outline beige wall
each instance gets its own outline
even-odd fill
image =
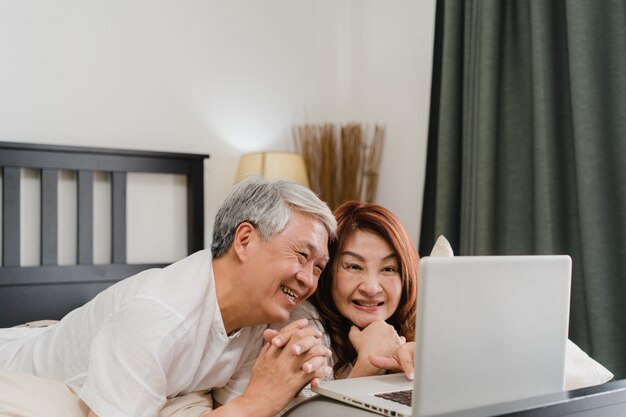
[[[0,140],[186,152],[211,153],[211,159],[206,164],[206,187],[207,243],[216,208],[232,183],[239,155],[252,150],[293,150],[290,128],[293,124],[324,121],[385,123],[388,129],[377,200],[397,213],[417,243],[423,188],[434,19],[434,0],[243,0],[167,1],[163,0],[99,1],[58,0],[53,2],[27,0],[0,1]]]

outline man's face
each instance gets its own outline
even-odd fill
[[[255,246],[250,253],[252,270],[250,274],[252,293],[248,295],[251,301],[250,308],[255,309],[259,323],[285,322],[294,308],[315,291],[320,274],[328,262],[328,251],[327,246],[328,234],[323,224],[316,218],[294,211],[291,220],[282,231],[274,235],[267,241],[262,240],[256,230]]]

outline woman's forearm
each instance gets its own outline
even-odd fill
[[[385,370],[376,367],[370,362],[368,358],[364,358],[358,357],[347,378],[363,377],[367,376],[380,375],[385,373]]]

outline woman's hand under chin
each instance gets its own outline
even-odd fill
[[[397,348],[405,343],[405,338],[398,335],[394,327],[382,320],[378,320],[371,323],[362,330],[355,326],[352,326],[349,333],[349,338],[358,355],[357,359],[348,377],[348,378],[383,374],[386,370],[375,367],[370,361],[368,357],[373,356],[391,357],[396,352]]]

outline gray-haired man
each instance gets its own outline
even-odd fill
[[[80,399],[88,406],[88,416],[157,416],[168,398],[199,391],[211,391],[214,405],[210,415],[241,415],[270,416],[281,410],[302,386],[329,373],[325,360],[331,353],[321,345],[319,332],[300,322],[291,323],[279,333],[265,328],[267,323],[286,321],[294,308],[315,290],[319,276],[328,261],[327,240],[335,231],[335,220],[328,207],[309,190],[293,183],[252,178],[239,183],[226,198],[216,217],[211,251],[200,251],[163,269],[145,271],[117,283],[65,317],[57,324],[11,341],[0,333],[0,368],[33,374],[78,386]],[[272,342],[262,347],[264,337]]]

